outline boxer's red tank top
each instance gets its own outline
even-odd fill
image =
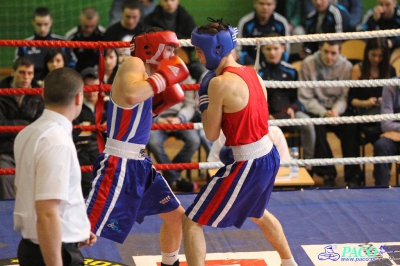
[[[240,111],[232,113],[223,113],[221,127],[223,132],[226,137],[226,141],[225,145],[230,146],[238,146],[252,143],[261,139],[263,136],[268,134],[268,120],[269,114],[267,101],[263,92],[264,88],[260,85],[258,77],[254,69],[250,67],[245,66],[241,67],[227,67],[220,73],[229,72],[234,73],[241,77],[247,84],[249,91],[249,99],[247,105]]]

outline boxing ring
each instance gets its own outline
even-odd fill
[[[354,189],[318,189],[294,191],[273,191],[268,210],[278,217],[283,226],[294,256],[299,265],[400,265],[400,212],[399,187],[379,188],[367,188]],[[279,257],[253,223],[249,219],[241,230],[230,228],[225,229],[205,228],[207,247],[207,265],[279,265]],[[101,237],[95,246],[83,249],[87,265],[158,265],[161,259],[158,243],[158,232],[161,222],[158,216],[145,218],[146,222],[141,225],[135,225],[124,244],[117,244]],[[322,34],[264,38],[238,39],[238,45],[255,45],[259,54],[259,47],[264,44],[275,43],[357,39],[394,36],[400,35],[400,29],[368,32]],[[129,47],[129,42],[96,42],[0,40],[0,46],[38,46],[98,49],[100,54],[99,65],[100,86],[85,86],[85,91],[109,91],[110,86],[102,83],[104,72],[104,60],[102,53],[103,49]],[[15,258],[20,235],[13,231],[12,213],[14,206],[14,200],[0,201],[0,265],[17,265]],[[380,80],[334,81],[265,81],[267,88],[326,87],[371,87],[391,85],[399,85],[400,79],[384,79]],[[400,114],[385,115],[275,120],[268,121],[270,125],[281,126],[291,126],[310,124],[329,124],[371,122],[400,119]],[[384,157],[371,157],[293,160],[282,161],[280,165],[287,166],[295,164],[299,166],[380,163],[400,162],[400,156],[386,156]],[[197,163],[163,164],[154,164],[158,170],[212,169],[220,167],[222,163],[197,162]],[[101,134],[106,129],[100,123],[103,104],[100,96],[96,108],[96,125],[73,127],[97,132],[100,151],[105,147]],[[175,125],[161,125],[153,124],[152,130],[197,130],[202,129],[201,123]],[[42,88],[26,89],[9,88],[0,90],[0,95],[23,94],[41,94]],[[194,198],[194,194],[178,194],[183,207],[188,207]],[[0,126],[0,132],[19,132],[23,126]],[[183,90],[198,90],[199,84],[182,85]],[[0,175],[15,174],[15,169],[0,169]],[[181,46],[191,46],[190,40],[180,40]],[[185,265],[183,245],[180,250],[182,265]],[[91,171],[93,166],[82,166],[82,171]]]

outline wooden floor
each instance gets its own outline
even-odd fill
[[[181,148],[183,144],[183,142],[179,140],[175,140],[171,138],[165,142],[165,148],[170,158],[173,158]],[[328,140],[335,158],[341,158],[342,156],[339,139],[332,133],[328,133]],[[191,176],[193,181],[197,182],[200,186],[206,182],[206,177],[207,171],[205,170],[200,171],[200,176],[198,170],[191,170]],[[373,170],[373,164],[366,164],[366,186],[374,186],[374,179],[372,174]],[[336,166],[338,175],[336,179],[336,183],[338,187],[346,187],[346,183],[344,180],[344,173],[342,165]],[[365,146],[365,156],[370,158],[373,154],[373,147],[370,143]],[[313,176],[314,180],[316,184],[315,187],[323,187],[323,179],[315,175]],[[393,165],[391,173],[391,185],[394,186],[395,184],[395,170]],[[201,161],[204,162],[206,161],[206,156],[204,150],[202,150],[201,155]],[[192,158],[192,162],[197,162],[198,157],[197,152]],[[186,177],[186,171],[183,171],[181,176]],[[153,162],[156,163],[156,161]]]

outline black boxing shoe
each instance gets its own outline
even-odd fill
[[[188,181],[184,179],[177,180],[175,186],[177,191],[182,192],[196,192],[198,188],[197,183]]]
[[[162,263],[161,262],[161,266],[180,266],[179,260],[175,261],[176,262],[172,265],[169,265]]]

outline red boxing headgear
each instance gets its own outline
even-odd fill
[[[155,32],[151,32],[138,35],[134,37],[131,42],[136,46],[130,55],[138,57],[143,60],[142,61],[151,65],[156,69],[158,68],[158,65],[161,60],[164,59],[164,51],[167,45],[178,47],[180,46],[177,37],[175,33],[171,31],[157,31]]]

